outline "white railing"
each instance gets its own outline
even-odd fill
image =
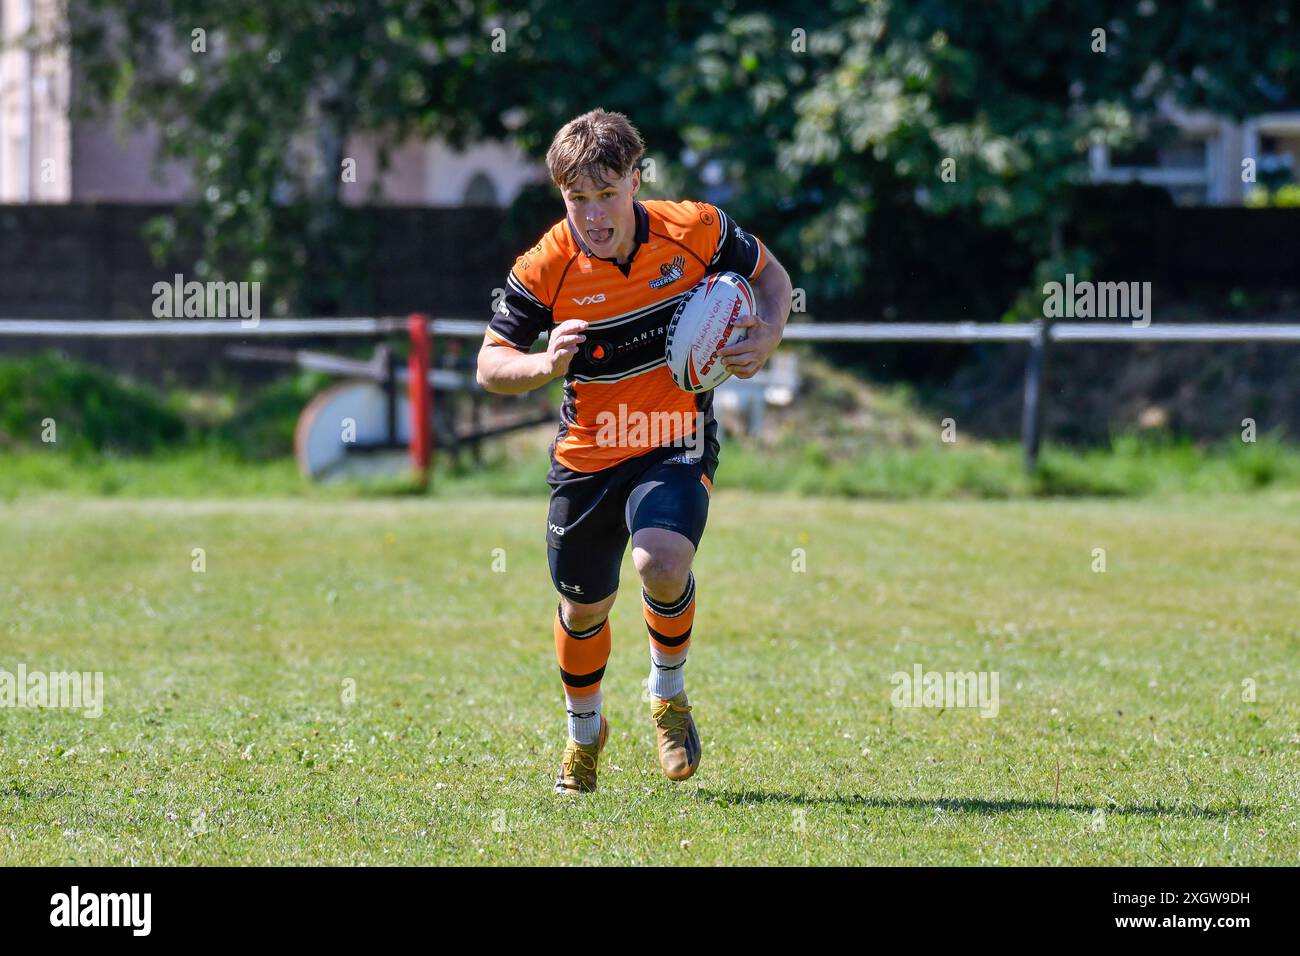
[[[981,323],[965,321],[924,323],[794,323],[787,326],[784,337],[792,341],[837,342],[910,341],[979,342],[1031,342],[1045,333],[1050,341],[1107,342],[1155,341],[1192,342],[1227,341],[1269,341],[1300,342],[1300,324],[1272,323],[1181,323],[1135,327],[1130,324],[1088,323]],[[74,338],[199,337],[246,338],[310,336],[379,336],[406,332],[408,318],[386,317],[263,319],[246,328],[239,319],[117,320],[0,319],[0,337]],[[432,319],[429,326],[434,336],[482,338],[487,322],[474,319]]]
[[[1025,469],[1031,471],[1035,467],[1040,441],[1042,378],[1047,343],[1156,342],[1241,342],[1264,341],[1300,343],[1300,324],[1273,323],[1196,323],[1135,326],[1130,323],[1031,322],[1019,324],[962,322],[932,323],[793,323],[786,327],[784,338],[791,341],[834,342],[1023,342],[1031,347],[1025,376],[1022,427]],[[54,338],[216,337],[250,339],[299,336],[356,336],[379,337],[403,333],[409,329],[410,317],[319,318],[264,319],[246,328],[239,319],[211,320],[88,320],[16,319],[0,320],[0,336]],[[433,336],[482,338],[487,322],[473,319],[430,319],[428,325]]]

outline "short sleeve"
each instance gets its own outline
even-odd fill
[[[707,270],[709,274],[724,272],[735,272],[751,280],[757,277],[766,264],[768,256],[760,240],[745,231],[720,208],[715,206],[719,228],[715,251]]]
[[[500,343],[525,351],[529,351],[539,336],[550,329],[553,321],[551,308],[543,304],[512,271],[508,276],[505,294],[488,327],[488,333]]]

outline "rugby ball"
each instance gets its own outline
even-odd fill
[[[675,385],[688,392],[699,393],[713,389],[731,376],[719,355],[721,349],[744,340],[747,331],[736,327],[737,318],[745,314],[753,314],[755,309],[752,289],[745,277],[733,272],[724,272],[708,276],[685,295],[669,322],[665,337],[666,361]]]

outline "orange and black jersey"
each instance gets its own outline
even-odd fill
[[[635,201],[636,233],[630,260],[622,264],[595,255],[567,218],[555,224],[532,249],[519,256],[508,277],[505,297],[489,325],[488,335],[500,344],[528,351],[539,335],[567,319],[581,319],[588,323],[581,349],[574,355],[565,379],[560,429],[551,451],[551,480],[563,482],[566,472],[587,473],[599,471],[663,445],[678,444],[697,427],[702,427],[706,472],[712,480],[718,450],[711,392],[694,395],[676,388],[665,363],[665,327],[683,296],[707,275],[730,270],[751,279],[760,275],[769,257],[762,243],[735,224],[721,209],[703,202]],[[681,434],[652,430],[659,440],[653,445],[603,439],[600,426],[621,414],[626,421],[629,413],[669,413],[658,420],[683,424]]]

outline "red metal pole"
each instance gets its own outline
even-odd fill
[[[408,329],[411,347],[408,362],[409,375],[408,394],[411,411],[410,455],[412,467],[427,482],[431,469],[433,396],[427,375],[432,363],[432,342],[429,330],[429,316],[417,312],[408,317]]]

